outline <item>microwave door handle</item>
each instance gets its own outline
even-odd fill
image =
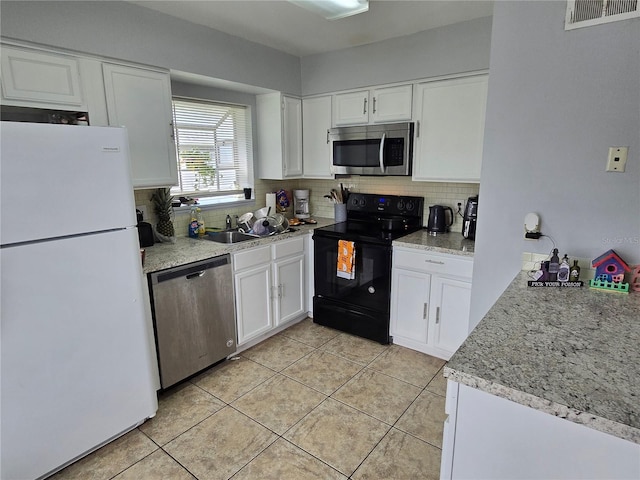
[[[383,133],[380,144],[379,157],[379,161],[381,172],[383,173],[385,172],[384,157],[384,145],[386,134],[387,133]]]

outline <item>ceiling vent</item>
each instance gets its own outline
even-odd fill
[[[640,0],[568,0],[565,24],[565,30],[589,26],[637,17],[640,17]]]

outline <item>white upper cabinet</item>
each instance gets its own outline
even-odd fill
[[[2,45],[1,59],[2,75],[2,103],[6,105],[26,106],[42,108],[70,110],[83,110],[86,106],[81,81],[79,63],[76,57]]]
[[[412,85],[400,85],[402,86],[387,87],[337,94],[333,96],[334,125],[338,126],[374,123],[409,121],[412,116]]]
[[[302,153],[302,101],[298,98],[287,96],[277,92],[268,94],[258,95],[256,99],[256,110],[258,142],[258,156],[257,167],[259,178],[264,179],[276,179],[297,178],[301,177],[303,172]]]
[[[412,85],[402,85],[402,86],[379,88],[371,91],[371,113],[370,118],[373,123],[382,123],[389,122],[410,121],[412,117]]]
[[[303,178],[332,178],[335,176],[331,172],[331,148],[329,140],[329,130],[331,127],[331,96],[317,97],[302,99],[303,151]]]
[[[334,126],[362,124],[368,123],[369,117],[369,90],[354,92],[333,95]]]
[[[413,180],[424,181],[463,182],[478,183],[480,178],[488,81],[488,74],[423,83],[416,86],[416,118],[418,122],[414,156]]]
[[[133,184],[135,188],[147,188],[177,185],[177,170],[176,153],[173,134],[170,78],[168,73],[157,71],[114,64],[103,63],[103,72],[109,125],[127,127],[129,136],[130,154],[132,168]]]

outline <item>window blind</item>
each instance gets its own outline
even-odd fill
[[[171,194],[198,197],[238,194],[242,194],[242,188],[249,184],[248,167],[252,151],[249,112],[247,106],[209,102],[191,99],[173,98],[173,106],[174,128],[177,153],[179,184],[171,189]]]

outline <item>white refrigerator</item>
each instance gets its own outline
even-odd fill
[[[0,479],[34,479],[44,477],[142,423],[157,411],[155,350],[146,315],[126,129],[119,128],[2,122],[0,128],[0,245],[0,333],[1,337],[0,364],[1,394]]]

